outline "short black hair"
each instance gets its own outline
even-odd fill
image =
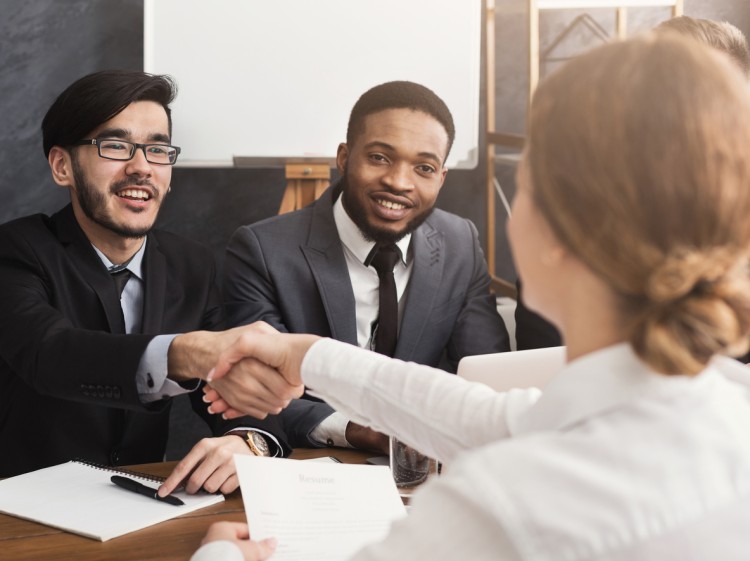
[[[446,154],[446,158],[452,146],[455,136],[455,128],[452,116],[445,102],[428,88],[419,84],[408,81],[392,81],[375,86],[363,94],[357,101],[352,109],[349,120],[346,139],[347,144],[351,145],[356,137],[362,132],[365,118],[372,114],[389,109],[409,109],[422,112],[436,119],[444,128],[448,136],[448,144]]]
[[[153,75],[139,71],[117,70],[106,70],[87,75],[74,82],[59,95],[47,112],[42,122],[43,148],[47,158],[53,146],[67,147],[82,139],[93,130],[118,114],[130,104],[137,101],[153,101],[160,104],[167,114],[170,137],[172,129],[171,113],[169,105],[176,96],[177,88],[171,77],[163,75]]]

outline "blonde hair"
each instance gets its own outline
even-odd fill
[[[655,28],[655,32],[675,32],[692,38],[709,45],[729,55],[739,66],[746,76],[750,74],[750,51],[744,34],[735,26],[727,22],[720,22],[704,19],[698,19],[687,16],[681,16],[664,21]]]
[[[531,111],[528,153],[534,201],[560,241],[619,294],[629,322],[625,327],[629,341],[640,358],[656,371],[667,374],[700,372],[715,353],[744,353],[750,340],[750,279],[746,267],[750,236],[750,93],[746,81],[727,60],[701,44],[676,36],[651,35],[606,45],[573,60],[542,83],[535,94]]]

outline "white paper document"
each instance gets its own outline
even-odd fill
[[[251,537],[257,540],[275,536],[279,544],[271,560],[276,561],[344,561],[364,546],[385,537],[393,521],[407,515],[388,468],[380,466],[312,462],[242,455],[234,455]]]

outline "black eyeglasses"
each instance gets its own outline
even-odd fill
[[[103,158],[107,159],[125,161],[131,160],[134,156],[137,149],[142,149],[147,161],[154,164],[163,165],[174,165],[181,150],[179,147],[163,144],[143,144],[111,139],[84,139],[74,144],[75,146],[96,145],[98,149],[98,155]]]

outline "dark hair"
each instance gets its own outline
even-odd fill
[[[452,116],[446,104],[430,89],[419,84],[407,81],[392,81],[375,86],[363,94],[356,102],[351,112],[349,120],[346,139],[348,144],[352,144],[355,137],[359,135],[363,129],[364,119],[369,115],[388,109],[409,109],[422,112],[435,118],[444,128],[448,136],[447,157],[455,137],[455,129]]]
[[[53,146],[70,146],[82,139],[93,130],[118,114],[130,104],[137,101],[154,101],[163,107],[168,117],[170,137],[172,128],[170,105],[176,95],[176,85],[169,76],[153,75],[138,71],[116,70],[106,70],[90,74],[74,82],[59,95],[47,112],[42,122],[43,148],[46,157]]]
[[[750,51],[744,34],[735,26],[725,21],[720,22],[704,19],[692,18],[688,16],[681,16],[664,21],[655,28],[656,32],[673,31],[700,41],[720,50],[732,57],[746,75],[750,75]]]

